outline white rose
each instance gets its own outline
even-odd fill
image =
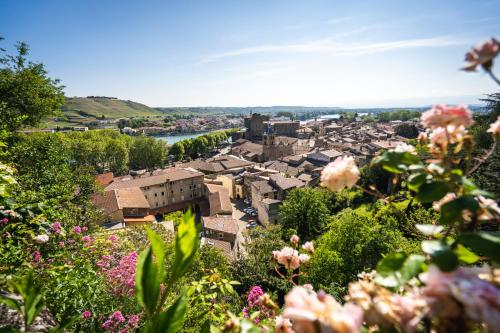
[[[339,157],[334,161],[327,165],[323,171],[321,177],[321,185],[326,187],[333,191],[339,191],[345,188],[350,188],[354,186],[360,177],[360,172],[355,163],[353,157],[342,156],[344,157]]]

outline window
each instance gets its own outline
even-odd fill
[[[184,189],[180,188],[180,192],[183,192],[183,190]]]
[[[154,196],[157,197],[157,193],[155,193]]]
[[[224,235],[224,233],[220,232],[218,236],[220,238],[218,239],[223,239]]]
[[[190,194],[190,198],[193,198],[193,194]]]
[[[148,199],[148,197],[149,196],[145,195],[145,198]]]
[[[169,192],[173,192],[171,193],[174,194],[174,190],[173,190]]]
[[[192,186],[190,184],[189,189],[192,189]]]
[[[163,197],[165,193],[162,191],[161,194]]]
[[[156,207],[158,207],[158,201],[156,204]]]

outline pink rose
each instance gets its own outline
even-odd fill
[[[298,244],[300,240],[299,236],[298,236],[294,234],[294,235],[291,236],[290,240],[291,244],[296,245]]]
[[[294,270],[300,267],[300,260],[298,251],[290,247],[286,247],[279,251],[274,251],[277,252],[272,254],[274,255],[279,264],[280,264],[284,266],[288,269],[290,269]]]
[[[80,234],[81,232],[81,227],[79,226],[74,226],[76,227],[72,227],[74,228],[72,229],[75,234]]]
[[[447,125],[445,128],[441,127],[435,129],[429,134],[430,148],[438,148],[442,150],[446,150],[449,144],[454,144],[462,142],[466,134],[466,130],[465,130],[464,126],[457,127],[453,125]]]
[[[467,63],[463,70],[468,71],[475,71],[477,66],[481,65],[484,69],[488,70],[491,68],[493,59],[499,54],[500,50],[500,44],[495,38],[491,38],[491,39],[481,44],[479,44],[466,54],[465,59]]]
[[[442,128],[452,125],[456,127],[464,126],[466,128],[470,127],[473,124],[472,113],[466,106],[450,106],[442,104],[434,105],[433,108],[423,113],[421,117],[421,122],[424,127],[431,129]]]
[[[307,242],[303,244],[302,248],[309,253],[313,253],[314,251],[314,246],[312,242]]]
[[[293,329],[299,332],[317,332],[316,327],[323,327],[324,331],[333,332],[342,332],[351,333],[360,332],[363,318],[363,310],[358,306],[351,303],[347,303],[343,306],[336,301],[332,296],[324,293],[317,294],[302,287],[295,287],[285,297],[285,307],[283,313],[283,318],[290,319],[293,324]],[[316,322],[319,321],[319,326]]]
[[[310,260],[310,256],[306,254],[300,254],[299,256],[299,260],[301,264],[306,263]]]
[[[291,320],[287,318],[283,318],[282,316],[277,316],[275,320],[275,332],[278,333],[293,333]]]

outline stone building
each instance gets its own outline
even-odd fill
[[[260,141],[262,138],[262,134],[266,131],[267,125],[264,124],[265,121],[269,121],[270,117],[266,115],[262,115],[257,113],[254,113],[248,116],[245,116],[244,121],[244,125],[246,129],[245,135],[247,140],[256,141]]]
[[[106,187],[105,191],[117,189],[139,188],[152,209],[157,213],[162,213],[180,209],[189,206],[189,204],[197,199],[203,198],[204,194],[204,189],[203,184],[204,178],[204,174],[193,169],[171,168],[158,171],[137,177],[128,176],[117,178]]]
[[[297,137],[300,126],[300,121],[284,120],[270,119],[272,120],[266,121],[263,123],[266,128],[266,131],[272,130],[273,133],[278,136]]]
[[[129,226],[155,222],[155,217],[149,213],[150,206],[141,191],[138,187],[133,187],[131,188],[117,189],[105,191],[104,193],[94,195],[93,200],[94,204],[103,212],[105,218],[102,222],[122,223],[122,225]]]

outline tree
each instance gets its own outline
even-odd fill
[[[122,142],[118,140],[110,140],[107,144],[105,148],[104,154],[109,165],[109,170],[116,175],[125,174],[128,170],[128,166],[129,159],[127,146]]]
[[[164,142],[158,139],[142,136],[135,139],[132,143],[130,147],[129,154],[129,164],[131,169],[139,170],[140,169],[151,169],[158,168],[163,166],[166,154],[166,146]]]
[[[247,293],[249,289],[257,283],[266,291],[277,293],[282,297],[291,287],[288,282],[278,276],[275,272],[272,257],[272,251],[283,248],[286,244],[282,239],[281,227],[278,225],[270,225],[264,229],[259,227],[248,231],[251,241],[245,245],[246,256],[240,258],[231,266],[233,270],[233,276],[242,284],[236,287],[237,291],[241,294]]]
[[[309,240],[313,239],[321,234],[329,221],[329,211],[325,202],[325,195],[323,190],[310,188],[299,188],[291,190],[280,208],[280,223],[285,230],[292,229],[304,240]]]
[[[19,173],[19,180],[23,187],[32,191],[36,191],[39,196],[47,198],[66,197],[72,197],[76,186],[70,166],[70,162],[71,153],[67,141],[58,135],[43,133],[36,133],[22,137],[21,141],[14,147],[12,154],[13,161]]]
[[[399,249],[408,250],[410,245],[397,229],[379,224],[369,217],[347,208],[334,218],[329,230],[317,240],[315,253],[310,263],[308,272],[310,281],[317,290],[323,289],[337,295],[342,295],[348,283],[356,279],[358,273],[368,270],[373,269],[382,255]]]
[[[395,134],[399,135],[403,137],[411,139],[417,137],[419,132],[416,126],[412,124],[408,124],[404,123],[395,127]]]
[[[173,155],[176,161],[179,161],[183,159],[186,153],[186,150],[183,142],[181,141],[174,143],[170,149],[169,152],[170,155]]]
[[[195,138],[193,142],[193,153],[196,154],[201,155],[205,154],[208,150],[209,144],[207,139],[203,136],[198,136],[200,137]]]
[[[26,126],[36,126],[44,116],[50,115],[58,111],[64,102],[64,95],[62,91],[63,87],[59,85],[59,81],[48,77],[48,73],[42,64],[33,63],[28,61],[26,57],[29,51],[27,44],[23,43],[18,43],[16,47],[18,54],[15,56],[8,55],[0,56],[0,130],[5,130],[12,132]]]

